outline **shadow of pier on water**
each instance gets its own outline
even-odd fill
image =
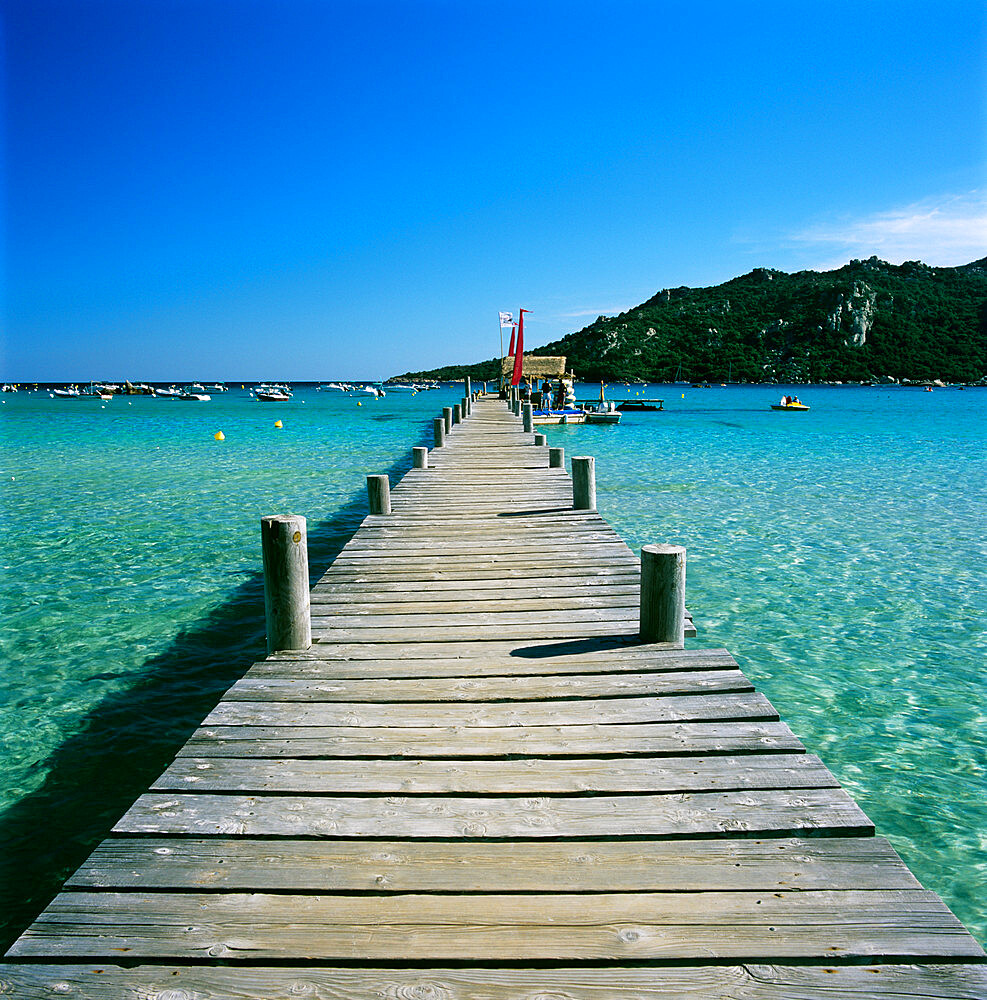
[[[216,609],[180,632],[164,651],[146,661],[132,686],[104,697],[79,723],[76,730],[44,763],[47,775],[42,785],[0,814],[0,953],[4,953],[141,794],[157,779],[226,690],[266,653],[263,575],[257,570],[244,581]],[[367,493],[360,489],[330,518],[308,529],[310,583],[317,581],[356,531],[367,512]],[[406,458],[385,470],[393,482],[411,467],[410,447]],[[257,527],[257,558],[260,564],[260,531]]]

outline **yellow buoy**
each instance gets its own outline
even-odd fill
[[[681,396],[682,399],[686,398],[684,396],[684,392]]]
[[[214,435],[214,440],[221,441],[225,440],[225,434],[221,431],[217,431]]]
[[[279,429],[283,428],[283,424],[281,420],[280,419],[275,422],[274,427]]]
[[[357,404],[358,406],[362,406],[362,402],[358,402]]]

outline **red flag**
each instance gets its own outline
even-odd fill
[[[514,365],[511,385],[515,386],[519,384],[521,379],[523,359],[523,314],[530,310],[521,309],[519,312],[519,317]]]
[[[508,356],[513,356],[515,352],[515,336],[516,326],[512,324],[512,328],[510,344]]]

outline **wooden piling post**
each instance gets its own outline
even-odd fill
[[[443,446],[445,441],[445,422],[444,417],[433,418],[434,447],[438,448]]]
[[[573,457],[572,462],[573,494],[573,509],[596,511],[595,458],[589,455],[588,457]]]
[[[564,458],[564,448],[560,447],[551,447],[549,450],[549,468],[564,468],[565,463]]]
[[[311,627],[306,518],[295,515],[275,515],[262,518],[261,526],[266,624],[268,652],[305,649],[311,645]]]
[[[468,396],[464,396],[461,401],[461,409],[462,419],[465,420],[470,414],[470,402]]]
[[[640,609],[640,637],[642,642],[666,642],[684,645],[686,564],[686,549],[680,546],[668,545],[649,545],[643,547],[641,553]]]
[[[533,432],[533,408],[530,402],[524,403],[522,408],[523,430],[525,432]]]
[[[369,514],[391,514],[389,487],[389,479],[387,475],[367,475]]]
[[[465,396],[470,397],[472,392],[471,379],[468,375],[465,378]]]
[[[534,442],[535,446],[541,447],[545,446],[547,442],[547,438],[545,434],[536,433],[534,438]]]
[[[462,407],[460,403],[456,403],[452,408],[452,421],[453,425],[459,425],[462,421]]]
[[[453,412],[452,407],[443,407],[443,417],[445,424],[445,433],[448,434],[451,432],[453,424]]]
[[[428,469],[428,449],[425,447],[413,447],[413,468],[418,469]]]

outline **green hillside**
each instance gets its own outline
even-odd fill
[[[785,382],[859,381],[878,378],[975,382],[987,374],[987,258],[956,268],[935,268],[916,261],[893,266],[874,257],[828,272],[801,271],[793,274],[761,268],[714,287],[664,289],[646,302],[615,317],[602,316],[584,329],[534,349],[531,353],[567,355],[569,366],[581,379],[669,381],[690,380]],[[409,375],[440,378],[497,378],[497,359],[476,365],[451,367]]]

